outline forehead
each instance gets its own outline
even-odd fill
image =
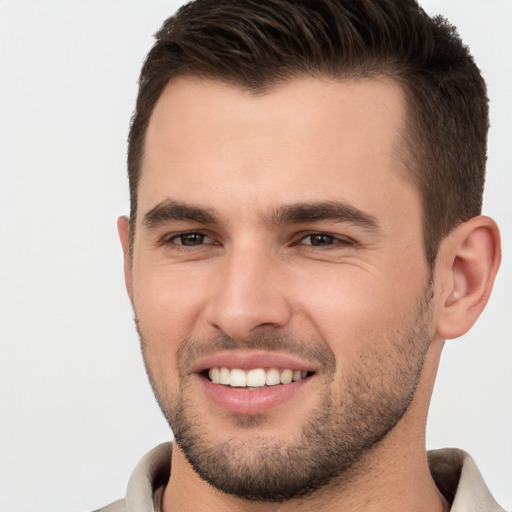
[[[406,186],[398,155],[405,116],[405,99],[401,88],[391,80],[366,79],[350,81],[338,81],[314,78],[288,81],[263,94],[257,94],[226,83],[181,77],[168,84],[156,105],[148,127],[139,193],[139,211],[150,208],[169,197],[188,202],[222,208],[230,204],[255,210],[303,201],[336,200],[359,202],[361,207],[372,205],[390,185]]]

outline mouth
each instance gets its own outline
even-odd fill
[[[199,378],[200,388],[207,401],[226,412],[242,415],[250,415],[263,414],[279,407],[280,411],[285,404],[297,404],[298,397],[304,398],[307,389],[311,390],[317,378],[319,367],[318,362],[303,360],[292,355],[257,351],[239,350],[220,352],[197,361],[196,365],[190,369]]]
[[[306,379],[312,376],[315,373],[305,369],[297,370],[289,368],[254,368],[247,370],[239,368],[230,368],[223,366],[215,366],[203,371],[202,375],[208,379],[211,383],[229,387],[254,391],[275,386],[286,385]]]
[[[304,389],[310,389],[311,383],[315,380],[316,372],[305,368],[301,368],[296,364],[291,367],[283,361],[282,365],[271,366],[254,364],[244,364],[240,361],[236,364],[231,365],[226,361],[220,362],[198,371],[204,394],[211,402],[226,412],[241,415],[256,415],[266,413],[289,402],[297,404],[295,396],[303,396]]]

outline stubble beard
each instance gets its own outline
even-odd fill
[[[432,288],[428,287],[418,306],[415,322],[396,333],[392,342],[393,350],[389,352],[389,343],[382,343],[388,350],[373,350],[362,353],[351,369],[344,369],[336,385],[336,364],[334,354],[323,340],[303,340],[273,335],[262,335],[247,342],[222,336],[209,340],[185,340],[177,355],[177,365],[180,376],[179,390],[166,388],[163,379],[155,379],[148,341],[139,328],[145,364],[157,401],[174,434],[176,442],[192,467],[201,478],[220,491],[245,500],[265,502],[280,502],[312,494],[337,479],[339,485],[357,476],[357,464],[365,454],[369,454],[400,421],[411,403],[421,375],[427,351],[432,338],[430,333]],[[249,442],[235,436],[218,440],[212,435],[206,417],[193,406],[194,391],[189,388],[189,381],[182,378],[184,369],[197,355],[228,348],[234,350],[249,347],[255,350],[283,351],[308,357],[321,364],[322,391],[315,408],[301,427],[295,443],[259,434],[258,425],[265,425],[265,415],[248,417],[233,415],[233,423],[240,429],[252,429],[250,436],[243,435]]]

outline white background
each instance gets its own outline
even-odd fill
[[[172,436],[156,405],[145,377],[122,276],[122,258],[115,227],[116,216],[128,212],[128,188],[125,176],[125,143],[140,66],[159,24],[176,9],[178,2],[158,0],[0,0],[0,512],[78,512],[93,509],[123,496],[129,474],[140,457],[150,448]],[[510,149],[512,142],[512,0],[423,0],[426,11],[442,13],[458,26],[488,81],[492,120],[485,211],[501,224],[505,260],[487,310],[469,335],[447,343],[433,400],[428,430],[428,447],[457,446],[471,451],[496,498],[508,509],[512,508],[512,231],[512,179]]]

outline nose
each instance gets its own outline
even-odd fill
[[[223,259],[219,274],[215,280],[215,289],[206,309],[207,320],[211,326],[224,334],[236,339],[245,339],[256,333],[259,329],[272,327],[276,329],[285,326],[290,320],[292,312],[290,304],[286,297],[286,290],[284,284],[286,277],[283,272],[282,263],[268,251],[260,248],[256,249],[247,244],[245,248],[233,248]]]

